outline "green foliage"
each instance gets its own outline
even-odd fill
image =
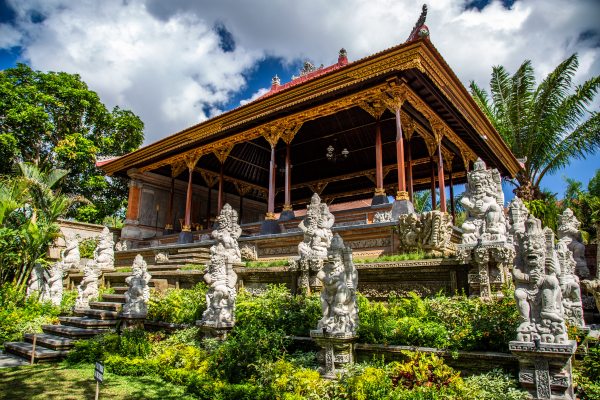
[[[201,319],[202,314],[206,309],[206,300],[205,296],[208,289],[205,283],[198,283],[193,289],[168,289],[164,292],[152,291],[149,303],[148,319],[156,320],[174,323],[194,324],[196,320]]]
[[[79,247],[80,257],[83,258],[93,259],[93,253],[97,246],[100,239],[99,237],[91,237],[83,239],[79,238]]]
[[[439,358],[434,354],[426,354],[421,352],[401,351],[408,359],[405,363],[393,363],[392,381],[395,386],[402,385],[408,389],[412,389],[416,386],[422,386],[439,388],[453,386],[461,381],[460,374],[444,364],[443,359]]]
[[[397,261],[402,261],[417,260],[430,259],[445,258],[442,256],[430,254],[423,252],[412,252],[410,253],[399,254],[389,255],[382,255],[378,257],[373,258],[369,258],[357,259],[353,261],[356,263],[386,262]]]
[[[314,293],[310,296],[293,296],[284,285],[269,285],[267,290],[257,296],[253,296],[245,290],[239,292],[236,302],[236,325],[242,328],[260,326],[273,331],[280,329],[288,335],[301,336],[309,336],[309,331],[315,328],[321,316],[319,293]]]
[[[235,399],[244,400],[271,400],[275,398],[273,391],[251,384],[228,384],[224,382],[211,380],[210,381],[194,376],[190,382],[187,390],[202,400],[231,400]]]
[[[111,353],[117,353],[119,348],[119,336],[114,333],[108,333],[106,334],[99,335],[87,340],[79,340],[75,343],[75,347],[70,351],[67,357],[67,362],[73,364],[83,362],[92,362],[105,360],[106,356]]]
[[[371,302],[359,294],[360,324],[358,332],[359,340],[364,343],[375,344],[410,345],[439,348],[448,348],[452,349],[508,352],[508,341],[515,339],[518,316],[511,293],[506,293],[503,299],[488,303],[462,296],[451,298],[440,296],[430,299],[421,299],[412,292],[410,299],[399,299],[392,295],[389,297],[387,306],[381,303]]]
[[[71,314],[76,301],[79,292],[75,289],[71,290],[65,289],[63,292],[63,296],[61,301],[60,312],[62,314]]]
[[[204,265],[200,264],[188,264],[185,266],[180,268],[180,270],[204,270]]]
[[[594,238],[598,243],[598,233],[596,229],[596,224],[600,219],[600,167],[595,173],[588,183],[586,187],[580,182],[570,178],[563,177],[567,184],[563,201],[563,210],[567,208],[571,208],[574,214],[581,223],[580,229],[584,238],[588,243],[592,243]]]
[[[586,155],[595,153],[600,147],[600,114],[596,111],[588,111],[586,106],[591,105],[600,85],[600,77],[593,77],[581,85],[574,86],[572,80],[579,66],[577,54],[573,54],[559,65],[536,87],[533,68],[529,60],[524,62],[512,77],[503,66],[493,66],[491,85],[491,99],[488,93],[472,81],[470,85],[471,93],[477,103],[517,158],[526,159],[524,169],[517,174],[517,180],[520,187],[516,190],[517,195],[524,200],[529,201],[546,197],[539,189],[540,182],[547,173],[551,174],[568,165],[574,159],[584,159]]]
[[[54,324],[58,322],[57,317],[60,311],[57,307],[54,307],[50,301],[44,303],[40,303],[35,294],[26,299],[25,293],[12,283],[7,283],[0,288],[0,344],[9,341],[21,341],[23,333],[42,332],[41,325]]]
[[[20,158],[35,165],[43,170],[62,168],[70,171],[63,183],[64,193],[94,199],[94,203],[70,211],[69,216],[82,221],[100,223],[105,216],[111,216],[123,210],[126,203],[127,188],[125,180],[108,178],[95,164],[95,157],[103,155],[121,156],[138,148],[142,144],[144,125],[141,120],[130,111],[115,108],[111,111],[107,110],[96,93],[90,90],[77,74],[34,71],[25,64],[17,64],[17,67],[4,70],[0,76],[0,156],[0,174],[9,174],[11,167],[11,160]]]
[[[556,200],[554,195],[546,191],[541,191],[545,194],[544,199],[537,199],[523,202],[531,214],[542,221],[542,226],[549,226],[556,234],[557,228],[558,216],[560,212],[557,205]]]
[[[160,363],[155,359],[149,359],[134,357],[135,358],[130,358],[117,355],[109,355],[105,360],[106,370],[117,375],[135,376],[156,375],[160,370]]]
[[[246,262],[246,268],[256,268],[277,267],[283,267],[288,265],[288,261],[286,258],[286,260],[264,261],[250,262]]]

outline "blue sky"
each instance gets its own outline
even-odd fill
[[[0,70],[22,61],[35,69],[79,73],[109,108],[118,105],[139,115],[146,124],[146,144],[154,141],[238,106],[264,93],[276,73],[284,84],[300,70],[305,59],[315,64],[333,65],[340,47],[347,48],[349,60],[353,61],[404,42],[420,13],[422,4],[407,0],[355,0],[255,1],[163,0],[0,0]],[[431,0],[426,24],[434,44],[466,87],[471,79],[488,89],[492,65],[503,65],[513,73],[526,58],[532,60],[538,82],[574,51],[579,53],[580,67],[574,81],[578,84],[600,73],[600,2],[592,0],[502,0]],[[600,166],[599,154],[575,161],[557,174],[543,178],[542,186],[562,195],[565,187],[562,174],[587,183]],[[507,201],[512,197],[512,187],[505,189]],[[597,110],[600,105],[598,98],[590,108]]]

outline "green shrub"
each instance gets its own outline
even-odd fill
[[[201,319],[202,314],[206,309],[206,301],[205,297],[208,287],[203,283],[198,283],[193,289],[168,289],[164,292],[152,291],[149,303],[148,319],[173,323],[194,324],[196,320]]]
[[[470,376],[464,379],[465,389],[469,394],[466,398],[486,400],[522,400],[530,398],[527,392],[518,389],[517,382],[508,375],[504,374],[501,370],[495,370],[486,374]]]
[[[414,252],[401,254],[385,255],[377,256],[379,257],[358,259],[354,260],[355,263],[363,263],[382,262],[403,261],[416,260],[429,259],[433,259],[446,258],[443,256],[430,254],[423,252]]]
[[[187,391],[197,396],[201,400],[272,400],[276,398],[276,394],[272,392],[269,388],[264,388],[249,384],[228,384],[224,382],[211,380],[210,381],[204,380],[196,376],[192,376]]]
[[[133,376],[138,376],[153,375],[158,373],[161,367],[156,359],[149,359],[136,357],[132,358],[115,355],[108,355],[105,360],[106,368],[108,372],[118,375]]]
[[[75,343],[75,347],[70,351],[67,357],[67,362],[74,364],[82,362],[92,362],[104,360],[109,354],[118,352],[120,340],[119,336],[115,333],[100,334],[88,340],[79,340]]]
[[[27,299],[25,291],[19,289],[16,285],[9,283],[0,288],[0,344],[9,341],[21,341],[23,333],[42,332],[41,325],[54,324],[58,323],[58,316],[61,310],[49,301],[42,303],[38,301],[37,295],[33,295]]]
[[[93,253],[97,246],[100,239],[99,237],[91,237],[83,239],[78,235],[78,239],[80,239],[79,243],[79,247],[80,257],[83,258],[94,259]]]
[[[72,314],[72,310],[75,304],[78,294],[77,289],[70,290],[66,289],[63,292],[63,296],[61,301],[60,312],[62,314],[68,314],[68,315]]]
[[[240,383],[250,378],[257,373],[257,366],[274,361],[283,356],[284,349],[288,346],[291,341],[282,330],[273,330],[261,325],[254,325],[243,328],[237,325],[228,338],[209,360],[209,371],[216,377],[231,383]]]
[[[278,267],[283,267],[288,266],[289,262],[287,259],[283,259],[285,260],[265,261],[246,262],[246,268],[257,268]]]
[[[600,347],[596,346],[588,348],[588,353],[584,358],[575,375],[575,384],[578,397],[583,400],[600,399]]]
[[[151,335],[140,328],[131,329],[124,329],[119,338],[118,345],[118,354],[125,357],[145,357],[149,356],[152,350],[152,346]]]
[[[429,354],[418,352],[402,351],[403,354],[409,358],[405,363],[392,363],[393,372],[392,373],[392,381],[395,386],[403,386],[408,389],[412,389],[415,387],[425,387],[447,388],[459,385],[462,381],[458,372],[456,372],[450,367],[444,364],[442,358],[438,358],[435,354]]]

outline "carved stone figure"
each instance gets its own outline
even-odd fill
[[[520,252],[516,257],[514,262],[513,273],[515,285],[515,298],[520,318],[520,325],[517,330],[517,341],[531,342],[535,339],[550,343],[563,343],[568,340],[562,306],[562,293],[559,281],[561,273],[561,266],[557,255],[553,248],[553,233],[542,230],[540,220],[530,215],[526,223],[526,232],[519,234]]]
[[[222,243],[210,247],[210,263],[208,266],[208,271],[204,276],[205,281],[209,285],[209,289],[206,295],[207,309],[202,316],[202,320],[197,322],[197,325],[219,328],[233,327],[235,322],[235,300],[237,293],[235,287],[237,280],[237,276],[228,260],[229,258],[229,253]]]
[[[529,212],[528,210],[519,197],[515,197],[508,205],[508,219],[506,220],[506,224],[509,238],[509,242],[510,242],[516,245],[519,242],[515,240],[516,235],[525,231],[525,222],[528,218]]]
[[[63,262],[64,261],[56,261],[47,271],[48,275],[46,279],[49,286],[49,297],[52,302],[55,306],[60,307],[62,299],[63,293],[63,278],[67,276],[68,270]]]
[[[146,316],[148,311],[148,304],[150,297],[150,293],[149,282],[152,277],[147,271],[147,264],[139,253],[134,260],[132,268],[132,274],[124,280],[129,287],[125,294],[125,303],[122,308],[122,314],[125,316]]]
[[[129,240],[125,239],[121,239],[115,246],[115,250],[118,251],[131,250],[132,248],[132,242]]]
[[[567,208],[562,215],[559,215],[557,232],[559,240],[565,242],[572,253],[576,264],[575,274],[582,278],[588,278],[590,274],[585,258],[585,247],[582,235],[579,229],[581,224],[574,215],[571,209]]]
[[[84,268],[84,275],[80,284],[77,288],[78,290],[78,296],[74,308],[77,309],[90,309],[89,300],[99,297],[98,280],[102,273],[102,272],[94,260],[89,260]]]
[[[456,245],[451,242],[452,232],[452,219],[451,215],[437,210],[423,213],[419,216],[415,214],[406,214],[400,215],[396,229],[398,234],[399,244],[399,250],[402,252],[413,252],[419,250],[437,254],[450,254],[456,252]]]
[[[203,234],[200,239],[200,242],[202,242],[211,240],[211,236],[208,234]]]
[[[114,269],[114,246],[113,235],[106,226],[99,237],[99,241],[97,246],[94,252],[94,260],[100,269]]]
[[[212,233],[213,238],[217,240],[224,248],[228,256],[228,262],[241,262],[241,255],[237,240],[241,236],[242,230],[237,221],[238,216],[236,211],[228,204],[226,204],[221,211],[221,214],[216,218],[219,225]]]
[[[258,256],[257,251],[255,246],[250,244],[245,244],[240,248],[241,258],[244,261],[256,261],[258,260]]]
[[[587,292],[592,293],[595,299],[596,306],[599,311],[600,309],[600,279],[596,279],[592,280],[585,280],[581,281],[581,285],[585,288]]]
[[[486,165],[479,157],[474,164],[474,171],[468,173],[468,183],[463,197],[461,203],[466,210],[466,219],[462,226],[463,234],[462,239],[464,244],[469,243],[475,243],[480,239],[487,242],[507,241],[506,232],[505,219],[503,210],[504,202],[504,197],[501,184],[501,178],[497,169],[486,170]]]
[[[65,269],[79,269],[80,265],[80,261],[79,242],[76,235],[72,232],[65,236],[66,248],[61,251],[60,258],[62,260]]]
[[[354,333],[358,325],[358,305],[355,291],[358,284],[358,274],[353,264],[352,249],[345,246],[342,238],[337,233],[332,240],[328,253],[328,261],[317,274],[317,278],[323,283],[323,290],[320,298],[323,317],[318,323],[317,330],[326,329],[327,332],[333,332]]]
[[[562,241],[558,241],[556,245],[556,252],[561,268],[561,272],[559,276],[559,281],[562,294],[562,304],[565,318],[569,325],[581,327],[585,326],[583,314],[583,306],[579,278],[575,273],[575,267],[576,263],[571,252],[568,248],[566,243]]]
[[[571,366],[571,359],[577,347],[576,342],[568,339],[565,319],[580,323],[582,314],[581,306],[575,306],[578,287],[572,277],[576,278],[570,269],[575,265],[567,248],[563,243],[554,248],[554,234],[550,228],[542,229],[541,221],[530,215],[525,223],[525,231],[516,234],[518,252],[514,261],[513,274],[516,288],[514,294],[520,319],[516,340],[509,342],[510,351],[518,357],[520,365],[519,380],[524,389],[528,390],[533,398],[546,399],[575,399]]]
[[[332,240],[328,252],[328,261],[317,274],[317,278],[322,282],[323,288],[320,298],[323,318],[319,321],[316,330],[311,330],[310,334],[323,349],[319,354],[318,358],[322,365],[318,370],[322,375],[329,378],[335,378],[337,373],[343,372],[342,365],[354,362],[355,345],[356,337],[355,333],[359,324],[359,311],[356,293],[356,289],[358,285],[358,274],[353,262],[353,256],[352,249],[344,245],[343,239],[337,233]]]
[[[331,230],[334,223],[334,216],[330,212],[326,203],[322,203],[318,194],[314,193],[311,199],[311,204],[308,205],[306,217],[300,222],[299,227],[304,235],[303,241],[299,244],[298,249],[300,256],[316,256],[327,257],[327,249],[331,242],[333,236]]]
[[[40,263],[36,263],[32,269],[26,292],[27,299],[35,293],[39,294],[38,295],[38,301],[42,303],[50,299],[50,288],[47,279],[45,270]]]
[[[166,262],[169,260],[168,257],[169,253],[166,251],[160,251],[162,252],[157,252],[155,255],[155,262]]]

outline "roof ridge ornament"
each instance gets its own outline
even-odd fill
[[[321,64],[318,68],[312,64],[308,61],[305,61],[304,66],[300,72],[299,71],[299,76],[297,77],[293,75],[292,80],[298,79],[298,78],[309,74],[316,71],[321,70],[325,67],[324,66],[321,62]]]
[[[420,38],[429,36],[428,28],[423,24],[425,24],[428,8],[425,3],[422,8],[422,12],[414,27],[406,41],[407,42]]]
[[[272,85],[276,85],[279,86],[280,84],[280,79],[276,74],[275,76],[272,80]]]
[[[339,58],[347,57],[347,51],[342,47],[338,54]]]

